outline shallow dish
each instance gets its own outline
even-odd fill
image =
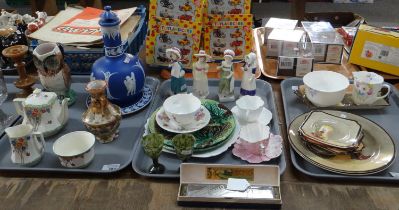
[[[353,148],[357,147],[360,140],[362,127],[359,123],[353,120],[348,119],[333,115],[320,111],[312,111],[306,118],[305,120],[299,128],[299,131],[306,137],[308,137],[315,141],[319,142],[321,145],[325,145],[344,149]]]
[[[204,107],[202,105],[200,109],[197,113],[195,120],[190,124],[186,124],[188,125],[181,126],[176,122],[172,119],[171,120],[165,112],[165,111],[163,107],[160,108],[156,115],[156,121],[158,126],[167,131],[175,133],[191,133],[199,130],[207,126],[211,118],[210,112]]]
[[[305,93],[307,98],[315,105],[319,107],[324,107],[336,105],[342,101],[345,95],[347,89],[349,85],[349,80],[342,74],[330,71],[314,71],[307,74],[303,77],[303,81],[305,85]]]
[[[348,175],[366,175],[376,173],[387,169],[394,161],[396,154],[395,146],[393,140],[385,130],[373,122],[360,116],[349,113],[334,111],[323,111],[327,113],[338,116],[345,115],[347,119],[355,120],[362,126],[364,135],[363,139],[363,143],[365,147],[357,158],[346,155],[339,155],[329,158],[322,157],[314,153],[308,149],[298,133],[298,129],[310,113],[306,113],[299,116],[293,120],[288,129],[288,135],[291,146],[298,154],[310,163],[323,169],[337,173]]]

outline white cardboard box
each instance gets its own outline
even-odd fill
[[[298,48],[298,44],[302,39],[304,35],[304,31],[300,30],[275,29],[273,29],[273,30],[268,37],[268,40],[266,45],[267,47],[267,51],[266,56],[269,57],[277,57],[283,54],[284,52],[284,55],[289,55],[295,52],[294,48]]]
[[[297,27],[298,21],[299,20],[285,19],[279,18],[275,18],[271,17],[265,25],[264,45],[266,45],[268,36],[272,31],[274,29],[280,29],[293,30]]]

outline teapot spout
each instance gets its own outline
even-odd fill
[[[65,124],[69,117],[68,104],[69,99],[65,98],[64,98],[61,103],[60,109],[61,108],[60,112],[58,116],[58,120],[61,124]]]

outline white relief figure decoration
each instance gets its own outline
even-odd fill
[[[117,72],[112,73],[112,74],[109,72],[102,72],[104,76],[104,80],[105,80],[107,84],[107,89],[106,87],[107,93],[107,95],[109,99],[118,99],[114,97],[111,94],[109,90],[109,80],[111,76],[117,74]]]
[[[132,95],[136,94],[135,93],[136,87],[136,83],[135,76],[133,72],[131,72],[131,76],[126,76],[126,79],[124,81],[125,86],[127,90],[127,96]]]
[[[119,27],[103,27],[101,28],[103,35],[104,36],[105,36],[109,39],[116,39],[117,36],[119,36]]]

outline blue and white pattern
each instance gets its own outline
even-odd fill
[[[129,106],[125,107],[121,107],[121,109],[122,115],[126,115],[134,113],[139,111],[146,107],[151,101],[153,97],[153,93],[151,88],[149,86],[145,85],[142,92],[143,94],[141,98],[135,103]],[[86,101],[86,104],[88,107],[91,102],[91,100],[90,96],[89,96]]]

